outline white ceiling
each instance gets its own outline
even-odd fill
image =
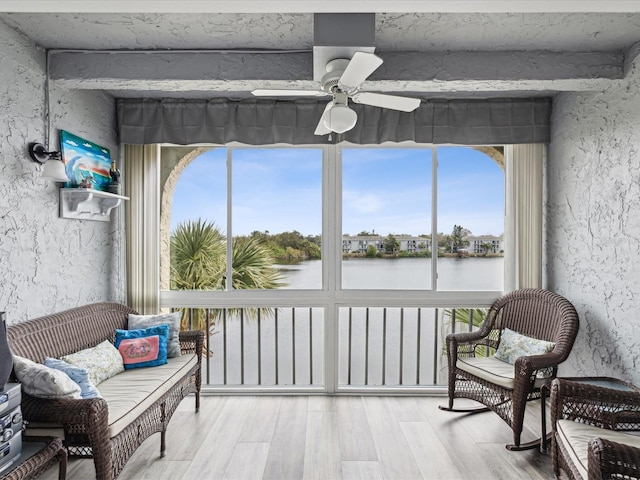
[[[160,50],[205,50],[215,53],[232,50],[236,55],[251,54],[252,61],[241,60],[247,78],[225,77],[225,73],[208,71],[200,84],[190,83],[174,68],[165,64],[167,84],[163,85],[159,74],[125,74],[120,78],[105,79],[109,74],[85,70],[87,78],[61,76],[57,80],[75,88],[105,89],[118,96],[246,96],[250,89],[262,87],[308,87],[312,80],[304,54],[314,47],[313,12],[350,11],[377,12],[375,22],[375,47],[390,68],[373,77],[368,89],[442,94],[468,92],[492,94],[492,80],[510,80],[496,89],[543,94],[570,89],[602,88],[595,80],[618,81],[619,75],[609,73],[610,58],[616,58],[621,68],[625,53],[640,39],[640,1],[586,0],[545,1],[523,0],[497,1],[348,1],[211,1],[94,0],[70,1],[38,0],[0,1],[0,19],[46,49],[60,50],[67,71],[78,57],[63,57],[66,50],[144,51],[152,56]],[[299,68],[291,59],[286,67],[295,72],[280,76],[268,66],[271,53],[262,50],[272,50],[301,53]],[[509,68],[520,51],[524,62],[504,79],[473,71],[492,68],[483,57],[472,52],[499,52],[505,59],[501,66],[497,54],[489,57],[498,70]],[[610,54],[589,57],[591,63],[576,61],[578,65],[589,64],[572,78],[571,56],[577,57],[595,52]],[[114,66],[122,59],[123,71],[127,60],[112,51]],[[458,62],[451,75],[448,63]],[[433,70],[439,61],[444,65],[440,71]],[[430,65],[421,67],[417,58]],[[161,61],[149,69],[160,69]],[[570,80],[578,82],[572,88]]]
[[[24,33],[44,48],[63,49],[311,49],[313,45],[313,14],[308,13],[84,13],[4,13],[0,17],[8,24]],[[627,48],[640,39],[640,13],[376,13],[376,47],[381,50],[441,51],[446,50],[549,50],[572,51],[607,51]]]

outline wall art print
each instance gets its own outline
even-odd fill
[[[62,158],[65,165],[65,170],[69,180],[65,186],[69,188],[76,188],[80,187],[106,191],[108,186],[111,182],[110,171],[111,162],[109,149],[101,146],[63,130],[60,130],[60,142],[62,153]]]

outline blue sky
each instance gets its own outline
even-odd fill
[[[431,150],[404,148],[354,148],[343,150],[343,233],[356,234],[364,230],[385,235],[389,233],[414,235],[429,233],[431,221]],[[273,233],[296,230],[305,235],[321,234],[321,206],[322,150],[313,148],[233,149],[233,234],[248,234],[255,230]],[[487,234],[500,235],[503,231],[504,174],[498,165],[481,152],[465,147],[438,147],[438,232],[450,233],[454,224],[462,225],[476,235]],[[215,222],[224,231],[226,227],[226,148],[216,148],[198,157],[186,167],[175,188],[172,211],[172,230],[180,222],[200,218]]]

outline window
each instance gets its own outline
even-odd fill
[[[432,204],[432,148],[344,148],[342,152],[342,240],[343,244],[342,287],[346,289],[431,289],[432,244],[431,226]]]
[[[316,264],[320,258],[322,219],[322,149],[309,148],[214,148],[193,157],[189,155],[177,180],[171,204],[171,237],[170,241],[171,289],[222,290],[241,289],[322,288],[322,271]],[[313,262],[313,267],[303,271],[299,266],[301,261]],[[227,268],[229,254],[232,268]],[[227,278],[232,278],[232,283],[227,285]],[[233,246],[229,253],[227,245]]]
[[[439,147],[437,151],[438,155],[438,195],[437,208],[439,247],[441,257],[438,261],[438,290],[503,290],[504,274],[503,248],[502,244],[504,236],[504,171],[499,164],[483,152],[467,147]]]
[[[173,167],[164,160],[163,171],[174,169],[179,171],[171,203],[171,289],[227,290],[276,289],[322,289],[322,249],[323,237],[322,198],[334,192],[340,197],[341,229],[340,244],[334,246],[341,256],[341,289],[378,290],[503,290],[504,173],[502,165],[483,152],[471,147],[442,147],[337,147],[334,153],[341,153],[341,185],[323,185],[323,162],[337,162],[330,149],[285,147],[281,148],[252,147],[204,148],[198,155],[190,155],[181,167],[175,160]],[[210,265],[196,270],[191,260],[205,255]],[[207,247],[201,253],[188,249]]]

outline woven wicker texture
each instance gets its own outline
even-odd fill
[[[0,476],[0,480],[20,480],[35,479],[55,464],[59,464],[59,480],[66,480],[67,455],[62,443],[62,439],[51,437],[24,437],[23,442],[44,442],[43,448],[10,471],[4,475]]]
[[[108,422],[108,406],[103,398],[52,400],[38,399],[23,393],[22,408],[24,418],[28,422],[64,424],[66,446],[70,456],[93,456],[97,480],[110,480],[116,478],[130,457],[146,438],[157,432],[161,433],[161,456],[164,455],[164,437],[169,420],[179,402],[188,394],[195,393],[196,411],[199,407],[199,398],[201,383],[201,354],[204,342],[203,331],[180,332],[180,341],[184,353],[196,353],[199,361],[185,376],[154,404],[115,437],[110,437]],[[58,357],[91,347],[105,340],[113,341],[116,328],[126,329],[128,314],[137,312],[124,305],[109,303],[97,303],[38,318],[10,326],[7,331],[12,353],[40,362],[47,356]]]
[[[552,368],[552,379],[556,374],[558,365],[568,357],[578,331],[579,322],[576,310],[568,300],[558,294],[542,289],[520,289],[502,296],[492,304],[482,325],[476,332],[449,334],[446,339],[448,362],[448,383],[449,409],[453,409],[454,398],[467,398],[478,401],[499,415],[513,430],[514,445],[519,447],[523,426],[526,402],[540,398],[540,389],[534,386],[537,371]],[[508,328],[524,335],[538,339],[554,342],[555,346],[552,352],[539,355],[520,357],[516,360],[514,367],[514,385],[513,390],[494,384],[462,370],[456,367],[458,358],[475,356],[477,352],[484,352],[486,347],[497,348],[503,328]]]
[[[558,476],[561,468],[571,480],[583,479],[576,466],[572,463],[571,458],[563,444],[559,442],[556,422],[560,419],[568,419],[609,430],[640,431],[640,390],[627,383],[628,390],[617,389],[559,378],[554,380],[551,386],[552,458],[554,471]],[[640,479],[640,449],[596,437],[589,442],[588,459],[588,479]]]

